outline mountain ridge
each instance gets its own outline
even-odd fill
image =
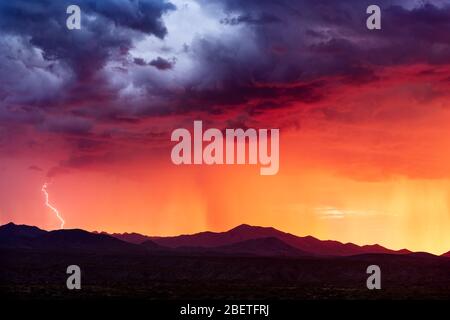
[[[9,223],[0,227],[0,248],[7,249],[30,249],[48,251],[69,251],[101,253],[136,253],[146,251],[143,247],[126,242],[109,235],[92,233],[81,229],[62,229],[50,231],[46,231],[33,226],[21,225],[17,225],[13,223]]]
[[[197,233],[166,237],[158,236],[148,236],[137,233],[122,233],[90,232],[79,229],[67,229],[47,231],[32,226],[10,223],[0,226],[0,248],[42,249],[63,250],[68,249],[73,250],[92,251],[109,253],[126,251],[133,252],[147,252],[171,254],[198,253],[198,254],[211,253],[225,254],[240,253],[265,256],[282,255],[303,256],[307,255],[316,256],[349,256],[369,254],[384,254],[403,255],[414,254],[408,249],[392,250],[377,244],[359,246],[353,243],[344,243],[333,240],[320,240],[312,236],[298,236],[269,227],[253,226],[246,224],[239,225],[227,231],[221,232],[206,231]],[[441,255],[443,257],[450,257],[450,251]],[[250,241],[259,239],[261,241]]]
[[[413,252],[407,249],[393,250],[384,247],[378,244],[366,245],[361,246],[351,243],[344,243],[333,240],[321,240],[311,236],[298,236],[278,230],[272,227],[252,226],[248,224],[241,224],[227,231],[221,232],[204,231],[192,234],[184,234],[176,236],[148,236],[134,233],[134,239],[143,239],[150,240],[160,245],[171,248],[184,247],[199,247],[210,248],[229,245],[239,242],[253,239],[262,238],[274,237],[299,250],[313,254],[321,255],[344,256],[371,253],[402,254],[409,254]],[[111,235],[125,241],[130,239],[129,234],[116,234]]]

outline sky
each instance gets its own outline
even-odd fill
[[[106,0],[14,1],[0,0],[0,225],[11,221],[55,230],[61,226],[54,212],[46,205],[42,187],[46,182],[49,200],[65,220],[64,227],[111,232],[137,232],[149,235],[172,235],[210,230],[224,231],[242,223],[274,227],[291,233],[360,244],[378,243],[393,249],[405,248],[439,254],[450,251],[450,1],[280,0]],[[274,176],[261,176],[257,165],[207,165],[175,166],[171,161],[171,132],[177,128],[192,128],[194,120],[202,120],[205,128],[280,128],[280,171]],[[382,9],[381,30],[366,29],[366,7],[375,3]],[[81,8],[81,30],[66,29],[66,7],[74,3]]]

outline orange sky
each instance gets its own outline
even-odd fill
[[[241,223],[270,226],[300,235],[310,234],[322,239],[334,239],[362,244],[377,243],[396,249],[406,248],[442,253],[446,251],[450,243],[449,227],[450,185],[448,179],[412,179],[402,176],[396,176],[378,181],[358,181],[327,170],[309,169],[290,159],[288,154],[284,154],[282,171],[276,176],[259,176],[255,167],[247,168],[231,167],[172,167],[168,165],[161,165],[155,168],[145,163],[132,169],[117,169],[116,173],[91,171],[61,176],[55,180],[49,189],[51,203],[58,208],[66,221],[66,227],[115,232],[133,231],[153,235],[170,235],[208,230],[225,230]],[[1,184],[8,182],[9,186],[5,195],[25,200],[18,203],[2,199],[2,223],[12,220],[18,223],[34,224],[44,228],[55,229],[60,225],[53,213],[44,207],[40,186],[43,178],[35,173],[27,173],[22,176],[8,177]],[[22,179],[12,183],[12,179]]]
[[[101,165],[94,164],[55,176],[48,189],[51,203],[59,209],[66,222],[66,227],[113,232],[137,232],[149,235],[171,235],[209,230],[222,231],[243,223],[273,227],[299,235],[312,235],[321,239],[330,239],[361,244],[377,243],[395,249],[405,248],[442,254],[450,249],[450,126],[450,111],[447,94],[433,96],[436,91],[446,89],[432,79],[411,77],[421,66],[397,70],[395,82],[387,75],[384,81],[391,83],[388,89],[380,83],[362,85],[357,89],[343,87],[334,94],[334,98],[311,110],[304,108],[287,108],[278,118],[295,120],[296,125],[281,129],[280,170],[276,176],[259,176],[259,166],[174,166],[170,160],[170,148],[140,146],[141,152]],[[64,144],[57,148],[54,142],[48,150],[42,149],[32,158],[26,153],[17,153],[2,159],[0,187],[0,220],[2,224],[11,220],[50,229],[58,228],[58,220],[44,205],[41,187],[45,180],[45,172],[27,169],[32,165],[47,168],[52,166],[56,157],[65,152]],[[326,106],[336,106],[333,114],[327,114]],[[422,92],[415,89],[426,87],[426,83],[435,84]]]

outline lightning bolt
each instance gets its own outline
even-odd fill
[[[45,205],[49,208],[55,213],[57,217],[60,221],[61,222],[60,229],[63,229],[64,227],[65,222],[64,220],[59,213],[59,211],[49,203],[49,195],[47,191],[48,184],[46,183],[44,183],[41,190],[44,194],[45,198]]]

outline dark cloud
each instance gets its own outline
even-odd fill
[[[281,19],[274,15],[267,13],[265,13],[260,16],[256,17],[254,17],[250,15],[241,15],[234,17],[228,17],[221,20],[222,25],[223,24],[230,25],[238,25],[243,23],[248,24],[253,24],[258,25],[263,24],[278,23],[282,21]]]
[[[144,59],[140,58],[134,58],[134,62],[136,65],[143,66],[147,65],[147,64]]]
[[[102,121],[101,115],[122,121],[133,118],[127,114],[115,113],[114,106],[117,102],[120,87],[111,83],[112,78],[103,70],[110,63],[117,64],[115,72],[127,73],[126,68],[120,67],[128,56],[128,50],[133,47],[133,42],[146,36],[152,36],[162,39],[168,32],[162,20],[163,13],[175,10],[175,6],[164,0],[109,0],[103,1],[83,0],[71,1],[67,0],[55,1],[46,0],[32,1],[19,0],[17,1],[0,1],[0,126],[32,126],[40,132],[49,132],[62,137],[85,136],[92,133],[94,126]],[[66,26],[66,7],[73,4],[81,6],[81,30],[68,30]],[[15,130],[21,134],[29,130]],[[83,115],[75,110],[85,110]]]
[[[0,1],[0,34],[4,41],[2,50],[21,50],[16,52],[1,52],[5,54],[0,56],[0,68],[17,61],[27,64],[31,67],[32,74],[29,80],[35,90],[27,93],[43,103],[48,102],[49,93],[38,87],[43,85],[52,86],[55,92],[60,90],[73,94],[72,89],[78,88],[85,83],[90,86],[90,81],[100,79],[93,79],[96,73],[110,61],[125,55],[132,46],[132,40],[146,35],[153,35],[162,39],[168,32],[161,19],[163,13],[176,9],[173,5],[163,0],[142,0],[138,1],[124,0],[112,0],[104,1],[82,0],[74,1],[64,0],[58,1],[44,0],[34,1],[18,0],[18,1]],[[78,5],[82,11],[82,19],[81,30],[68,30],[66,26],[66,8],[72,4]],[[9,89],[8,95],[17,95],[23,85],[18,78]],[[1,81],[9,83],[7,78]],[[28,52],[26,57],[22,51]]]
[[[176,62],[175,58],[170,59],[172,60],[165,59],[161,57],[158,57],[154,59],[147,63],[144,59],[140,58],[134,58],[133,60],[134,64],[138,65],[139,66],[152,66],[159,70],[168,70],[173,68]]]
[[[107,144],[116,139],[155,139],[145,133],[144,124],[159,123],[163,116],[173,116],[174,121],[183,121],[188,117],[198,116],[224,119],[225,123],[246,125],[251,120],[288,107],[305,108],[314,114],[321,113],[326,120],[357,119],[354,110],[337,110],[334,104],[325,107],[321,104],[342,87],[358,88],[363,85],[379,82],[386,68],[425,64],[433,73],[441,66],[450,64],[450,4],[442,1],[382,0],[376,2],[382,9],[382,30],[371,31],[366,28],[366,7],[374,3],[367,0],[196,0],[220,28],[228,28],[224,35],[210,26],[211,21],[191,21],[195,26],[209,31],[189,39],[175,25],[171,27],[164,25],[165,15],[181,9],[163,0],[127,0],[19,1],[0,1],[0,126],[21,126],[60,136],[70,145],[73,156],[60,165],[66,168],[81,167],[94,161],[110,161]],[[82,29],[70,31],[65,27],[67,4],[78,4],[82,10]],[[429,101],[443,92],[429,90],[416,93],[416,100]],[[289,122],[271,117],[271,126]],[[171,32],[177,33],[171,41],[163,42]],[[137,43],[145,39],[149,41],[136,51]],[[439,75],[443,81],[450,78],[446,72]],[[424,77],[434,75],[429,71],[417,76]],[[171,47],[174,41],[180,42],[180,48]],[[291,127],[300,126],[292,119]]]
[[[157,58],[149,62],[149,65],[154,67],[160,70],[165,70],[172,69],[175,63],[175,61],[170,61],[165,59],[161,57],[157,57]]]
[[[362,79],[370,80],[371,68],[393,65],[417,63],[426,63],[437,64],[450,62],[450,45],[446,31],[450,26],[450,4],[438,6],[425,2],[421,4],[411,1],[398,1],[383,0],[376,2],[382,9],[382,30],[370,31],[366,28],[366,8],[373,2],[356,0],[337,1],[329,0],[308,1],[304,0],[271,0],[258,1],[218,0],[212,1],[224,6],[224,11],[231,17],[226,19],[231,25],[239,24],[239,17],[254,17],[263,16],[268,12],[283,23],[260,24],[256,23],[250,26],[257,35],[256,42],[260,50],[259,61],[269,61],[266,65],[259,66],[258,71],[266,80],[284,81],[288,79],[310,80],[315,78],[327,76],[342,76],[352,78],[364,68],[369,76]],[[255,64],[244,57],[237,57],[234,61],[240,65]],[[206,5],[211,1],[201,1]]]
[[[43,0],[31,3],[25,0],[0,3],[0,28],[5,36],[0,61],[0,68],[12,75],[12,80],[1,76],[0,95],[9,103],[25,103],[50,108],[67,104],[76,105],[78,114],[96,120],[119,121],[163,114],[171,114],[195,109],[217,113],[218,106],[240,106],[255,99],[263,99],[254,103],[279,107],[287,101],[296,100],[307,103],[317,102],[325,96],[316,88],[307,87],[326,78],[339,79],[339,83],[356,85],[378,80],[377,71],[384,66],[418,63],[442,64],[450,62],[450,48],[447,33],[450,21],[450,9],[449,5],[416,4],[412,1],[379,0],[377,4],[382,8],[382,30],[371,32],[365,27],[366,9],[371,1],[349,0],[342,1],[270,0],[198,0],[205,10],[211,7],[211,15],[217,15],[217,20],[233,28],[240,28],[235,38],[222,38],[213,35],[198,37],[183,46],[190,49],[178,54],[187,54],[195,62],[188,74],[182,74],[168,82],[163,82],[148,70],[137,70],[132,68],[152,65],[156,70],[172,70],[177,73],[176,54],[170,59],[160,56],[149,59],[134,57],[127,63],[134,41],[148,34],[163,39],[168,31],[163,22],[163,14],[176,10],[175,6],[163,0],[132,1],[124,0],[104,1],[82,0],[76,2]],[[79,5],[83,11],[82,30],[69,31],[65,26],[65,9],[69,3]],[[141,101],[133,101],[133,108],[121,108],[121,91],[132,85],[142,97]],[[0,110],[2,117],[19,118],[19,114]],[[104,68],[109,63],[116,63],[115,67],[106,73]],[[100,110],[88,110],[102,105],[109,106]],[[124,79],[114,83],[114,77]],[[168,47],[164,52],[175,52]]]
[[[76,153],[72,154],[69,158],[60,161],[59,164],[49,169],[47,173],[47,178],[52,178],[69,173],[74,170],[95,168],[99,165],[109,164],[114,160],[114,156],[109,153],[103,152],[98,154],[92,154]]]

